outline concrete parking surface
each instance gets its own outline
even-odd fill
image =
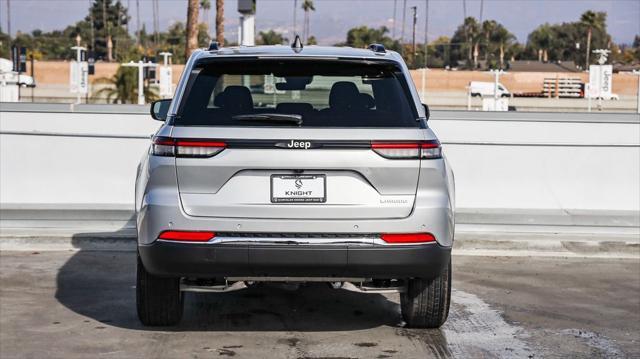
[[[640,357],[640,262],[636,259],[604,259],[454,256],[454,288],[450,317],[441,330],[416,330],[402,327],[398,295],[360,294],[316,284],[296,289],[274,285],[221,294],[187,294],[184,320],[179,326],[167,328],[145,328],[137,321],[135,309],[135,252],[77,251],[0,251],[0,357],[5,358],[127,358],[156,357],[179,358],[414,358],[437,357]]]

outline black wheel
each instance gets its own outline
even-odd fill
[[[403,318],[409,327],[418,328],[438,328],[446,321],[449,312],[451,291],[451,261],[436,279],[428,280],[416,278],[408,280],[407,292],[401,294],[401,310]]]
[[[164,326],[175,325],[181,320],[183,309],[183,295],[180,289],[180,278],[168,278],[155,276],[147,272],[139,256],[137,257],[137,272],[136,291],[137,311],[139,319],[144,325],[151,326]]]

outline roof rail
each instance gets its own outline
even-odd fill
[[[219,45],[217,41],[212,40],[208,48],[209,51],[217,51],[219,49]]]
[[[385,49],[384,45],[377,43],[373,43],[368,46],[368,49],[374,52],[379,53],[386,53],[386,49]]]

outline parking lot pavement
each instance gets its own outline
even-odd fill
[[[148,329],[140,325],[135,315],[135,252],[81,251],[41,251],[0,252],[0,358],[34,357],[81,358],[93,357],[116,358],[136,357],[202,358],[236,357],[277,358],[413,358],[436,357],[640,357],[640,262],[636,259],[601,259],[455,256],[451,315],[441,330],[419,330],[403,328],[397,295],[361,294],[315,284],[296,289],[273,285],[220,294],[187,294],[184,321],[177,327]]]

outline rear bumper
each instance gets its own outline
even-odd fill
[[[433,243],[420,245],[400,245],[396,246],[331,244],[327,245],[273,244],[199,244],[156,241],[150,245],[138,245],[139,254],[146,269],[155,275],[205,278],[238,276],[335,277],[352,277],[388,279],[399,278],[419,277],[428,279],[436,277],[449,262],[452,248]]]

